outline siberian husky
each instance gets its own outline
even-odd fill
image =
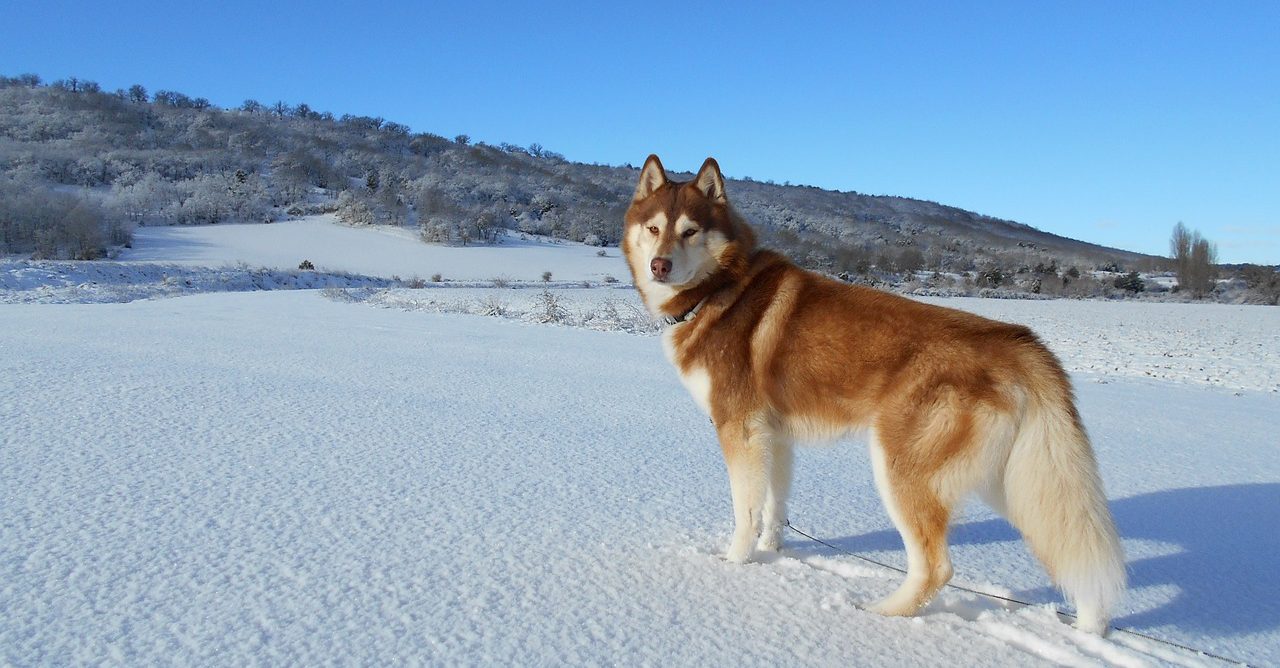
[[[908,574],[898,590],[870,607],[881,614],[899,616],[916,614],[953,575],[946,538],[951,511],[964,496],[975,491],[1017,528],[1053,579],[1078,610],[1078,628],[1104,634],[1126,579],[1123,554],[1067,375],[1054,355],[1027,328],[844,283],[798,268],[779,254],[756,247],[753,231],[729,204],[718,163],[709,157],[691,182],[670,182],[657,155],[647,158],[625,219],[622,247],[635,283],[649,311],[666,322],[663,347],[689,392],[714,423],[728,471],[736,527],[725,558],[744,563],[755,550],[776,551],[780,547],[795,441],[829,440],[857,431],[868,432],[875,485],[907,549]]]

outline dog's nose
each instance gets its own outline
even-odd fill
[[[668,258],[654,258],[651,262],[651,271],[654,277],[659,280],[664,280],[668,275],[672,268],[672,263]]]

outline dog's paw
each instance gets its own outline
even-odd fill
[[[746,541],[735,539],[725,555],[725,559],[729,562],[739,564],[746,563],[750,558],[752,554],[752,547],[750,539]]]
[[[1074,626],[1079,630],[1101,636],[1107,636],[1109,621],[1106,616],[1095,612],[1091,612],[1083,609],[1078,612],[1078,616]]]
[[[763,552],[778,552],[783,544],[781,526],[776,528],[766,529],[761,535],[756,544],[756,550]]]
[[[886,617],[903,617],[912,616],[916,614],[920,606],[914,601],[895,593],[865,606],[866,610]]]

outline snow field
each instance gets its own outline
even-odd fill
[[[171,264],[129,264],[105,261],[84,262],[58,261],[0,261],[0,303],[39,303],[48,304],[123,303],[143,299],[174,297],[211,292],[233,292],[267,290],[388,287],[398,283],[389,279],[341,273],[279,269],[252,268],[246,265],[212,268]]]
[[[1213,660],[1122,634],[1103,639],[1077,633],[1055,617],[1061,599],[1011,528],[978,504],[961,509],[951,536],[958,584],[1034,602],[1020,609],[948,589],[915,620],[883,619],[857,607],[892,591],[902,575],[849,558],[842,549],[903,567],[902,547],[875,494],[864,442],[801,451],[790,519],[839,551],[787,534],[784,553],[738,567],[720,558],[732,527],[728,488],[712,428],[679,384],[633,291],[603,278],[630,279],[616,250],[519,240],[497,247],[427,247],[405,230],[344,227],[320,217],[283,224],[139,229],[133,250],[117,262],[0,262],[0,665],[521,664],[1042,665],[1219,665]],[[1156,303],[924,299],[1033,327],[1071,370],[1128,556],[1132,588],[1115,623],[1260,665],[1280,664],[1280,576],[1273,557],[1280,552],[1280,318],[1274,308]],[[451,280],[419,289],[403,287],[437,273]],[[296,270],[306,258],[318,271]]]
[[[1060,359],[1069,372],[1089,374],[1089,382],[1105,383],[1118,378],[1135,378],[1211,386],[1234,391],[1280,393],[1280,310],[1271,307],[1204,304],[1148,303],[1068,300],[1023,300],[964,298],[921,298],[925,302],[1030,326]],[[496,305],[504,315],[530,321],[546,320],[541,287],[528,285],[513,289],[479,288],[351,291],[346,298],[378,305],[413,310],[494,315]],[[566,314],[556,322],[597,329],[620,329],[633,332],[657,332],[654,326],[645,326],[644,309],[634,290],[599,287],[593,289],[559,288],[551,290]]]
[[[487,281],[497,278],[520,281],[539,281],[544,271],[552,271],[554,279],[602,282],[607,275],[623,281],[630,278],[616,248],[605,249],[533,236],[508,233],[502,245],[460,247],[424,244],[411,229],[382,226],[352,227],[336,223],[331,214],[268,224],[144,227],[136,230],[132,249],[124,253],[119,260],[131,263],[173,263],[191,266],[215,267],[238,263],[274,269],[296,269],[303,260],[310,260],[318,270],[375,276],[428,279],[436,273],[451,281]]]
[[[406,228],[343,226],[327,215],[271,224],[139,228],[133,247],[117,261],[85,262],[0,261],[0,303],[60,303],[117,302],[219,291],[330,288],[393,288],[441,274],[446,283],[428,283],[426,290],[359,291],[346,297],[409,309],[486,314],[501,312],[531,321],[545,320],[545,303],[539,303],[543,271],[552,271],[552,292],[565,298],[560,306],[568,311],[556,321],[595,328],[642,332],[648,329],[638,297],[624,286],[630,277],[618,250],[598,248],[513,235],[500,246],[447,247],[423,244]],[[1280,309],[1253,306],[1056,300],[1037,301],[960,298],[921,298],[928,302],[1028,325],[1038,332],[1072,372],[1089,372],[1098,383],[1121,376],[1210,385],[1232,390],[1280,393]],[[484,290],[496,280],[522,290]],[[303,258],[317,265],[315,273],[296,269]],[[606,290],[578,290],[584,283]],[[606,276],[621,283],[605,283]]]
[[[1262,306],[1061,300],[1047,301],[925,298],[921,301],[977,313],[991,318],[1024,324],[1036,331],[1072,372],[1088,373],[1098,382],[1126,376],[1215,386],[1228,389],[1280,393],[1280,308]]]
[[[957,517],[953,551],[959,583],[1038,602],[1037,607],[1011,611],[963,592],[946,591],[918,619],[884,619],[856,607],[891,591],[900,578],[788,533],[784,554],[739,567],[720,558],[731,527],[728,488],[712,428],[686,395],[653,337],[533,325],[508,319],[372,308],[300,291],[205,295],[122,305],[0,305],[0,610],[0,661],[18,665],[75,663],[235,665],[269,663],[545,664],[549,663],[863,665],[1214,665],[1212,661],[1131,638],[1095,639],[1060,624],[1047,606],[1061,601],[1009,526],[975,505]],[[1280,663],[1280,605],[1265,592],[1280,590],[1274,562],[1280,523],[1280,458],[1273,432],[1280,407],[1274,394],[1243,391],[1237,396],[1192,384],[1078,375],[1081,411],[1093,438],[1129,558],[1133,588],[1115,622],[1261,665]],[[837,546],[902,566],[901,545],[876,498],[863,443],[800,452],[791,520]]]

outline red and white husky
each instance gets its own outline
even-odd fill
[[[958,501],[975,491],[1014,525],[1078,611],[1077,627],[1102,634],[1126,583],[1124,560],[1089,442],[1076,409],[1069,381],[1058,360],[1029,329],[832,280],[796,267],[779,254],[756,248],[753,231],[730,206],[718,164],[709,157],[691,182],[669,182],[658,157],[650,155],[625,218],[622,246],[636,286],[650,311],[670,323],[663,337],[666,352],[692,396],[713,420],[728,470],[736,526],[726,557],[742,563],[756,550],[775,551],[780,547],[795,441],[836,438],[858,430],[867,430],[876,483],[887,512],[905,541],[909,571],[901,587],[871,608],[884,615],[911,615],[925,605],[952,576],[947,540],[949,518]]]

